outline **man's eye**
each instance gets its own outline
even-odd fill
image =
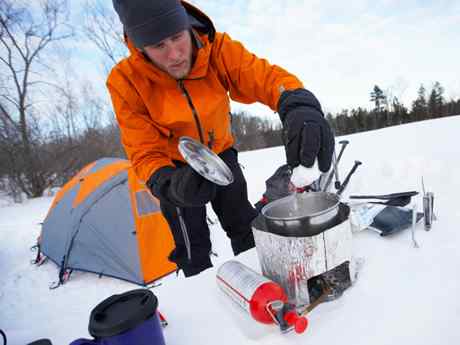
[[[154,47],[157,49],[161,49],[165,47],[165,44],[163,43],[158,43],[160,44],[156,44]]]
[[[180,40],[182,38],[182,34],[177,34],[179,35],[175,35],[171,38],[175,41]]]

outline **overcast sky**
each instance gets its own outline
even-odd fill
[[[438,80],[445,87],[447,98],[460,98],[460,0],[403,0],[372,0],[331,1],[323,0],[192,0],[191,2],[211,17],[218,31],[227,31],[232,38],[240,41],[255,54],[283,67],[296,75],[303,81],[305,86],[316,94],[326,110],[336,112],[344,108],[361,107],[370,107],[369,94],[376,83],[384,90],[389,90],[408,106],[415,99],[417,90],[422,82],[429,91],[433,83]],[[264,114],[272,112],[267,108],[260,106],[247,108],[234,104],[234,109],[246,109],[253,113]],[[82,53],[82,66],[88,63],[88,52],[92,49],[88,44]],[[90,73],[91,67],[82,72]],[[112,0],[106,0],[109,5]]]

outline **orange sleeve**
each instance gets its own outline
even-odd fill
[[[107,81],[107,85],[112,101],[115,114],[119,125],[121,136],[121,140],[127,155],[133,166],[137,176],[142,180],[146,182],[153,173],[162,166],[174,166],[168,152],[168,139],[169,131],[164,128],[160,128],[153,121],[148,113],[146,108],[134,87],[130,83],[115,67],[109,76]]]
[[[299,79],[282,68],[276,65],[271,65],[267,60],[259,58],[247,50],[240,42],[233,40],[225,33],[217,33],[215,42],[214,43],[216,48],[214,51],[216,64],[220,75],[224,80],[230,93],[230,96],[233,100],[244,103],[249,103],[260,102],[270,107],[272,110],[277,111],[278,101],[281,93],[285,90],[291,90],[304,87]]]

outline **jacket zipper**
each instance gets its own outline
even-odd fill
[[[215,134],[213,130],[212,130],[208,132],[209,139],[208,146],[211,150],[214,145],[215,139]]]
[[[184,82],[182,79],[178,81],[178,84],[183,94],[186,98],[188,102],[189,107],[191,108],[192,112],[199,134],[200,141],[202,144],[206,144],[205,143],[202,126],[201,125],[197,111],[194,105],[193,104],[191,97],[186,88],[185,87]]]
[[[178,81],[179,87],[186,98],[189,106],[192,112],[196,126],[198,130],[199,137],[202,144],[205,144],[205,141],[202,128],[197,111],[192,101],[191,97],[186,88],[182,79]],[[185,222],[184,221],[180,207],[176,207],[176,212],[177,210],[180,225],[185,244],[187,252],[187,257],[190,263],[192,259],[191,254],[191,247],[190,240]],[[214,140],[214,132],[209,132],[212,133],[211,141],[208,145],[212,145]]]

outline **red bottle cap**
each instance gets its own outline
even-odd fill
[[[285,321],[291,326],[293,325],[294,327],[295,332],[299,334],[303,333],[306,329],[308,325],[308,321],[306,317],[301,317],[294,311],[288,311],[284,316]]]

